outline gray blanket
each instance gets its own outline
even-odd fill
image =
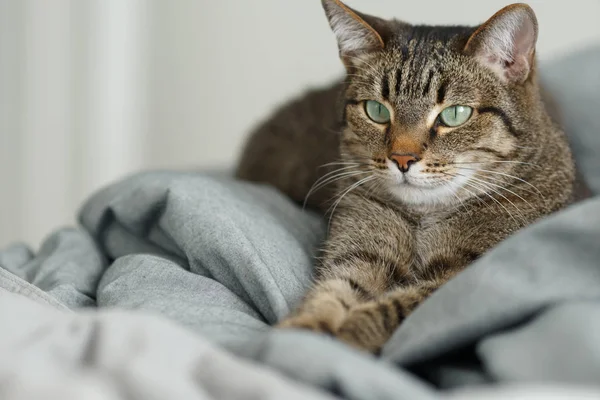
[[[235,181],[226,174],[166,172],[141,172],[98,192],[81,208],[79,227],[61,229],[51,234],[36,254],[20,243],[0,251],[0,385],[0,398],[197,399],[273,398],[324,399],[334,396],[351,399],[432,399],[449,396],[457,398],[523,398],[544,391],[573,398],[600,395],[600,196],[573,206],[514,235],[438,290],[403,323],[384,349],[380,359],[355,351],[329,338],[311,333],[273,330],[270,326],[296,306],[309,284],[316,248],[323,239],[326,227],[320,216],[302,210],[271,188]],[[550,64],[545,77],[566,111],[564,118],[585,177],[596,195],[600,192],[600,161],[593,155],[600,147],[600,127],[597,121],[600,51],[593,51]],[[567,82],[563,77],[577,76],[580,80]]]

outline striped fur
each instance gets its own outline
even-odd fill
[[[393,332],[414,309],[435,290],[496,244],[521,228],[569,204],[573,193],[574,165],[566,139],[546,111],[537,81],[533,46],[537,35],[537,22],[528,5],[510,5],[479,27],[448,27],[414,26],[399,21],[386,21],[358,13],[336,0],[323,0],[325,10],[338,39],[340,55],[348,71],[346,79],[330,88],[313,91],[284,107],[251,135],[237,170],[239,178],[272,184],[294,199],[308,205],[326,212],[330,219],[329,233],[318,262],[314,286],[294,313],[278,325],[283,328],[303,328],[332,335],[358,348],[377,353]],[[474,109],[471,119],[463,125],[452,129],[439,122],[438,114],[449,105],[468,105]],[[390,110],[391,122],[377,125],[365,115],[365,100],[378,100]],[[417,160],[403,176],[389,156],[401,153],[416,154]],[[494,54],[494,46],[502,47]],[[318,190],[310,190],[317,183]]]

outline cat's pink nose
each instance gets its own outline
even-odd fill
[[[420,159],[416,154],[412,153],[406,153],[402,154],[394,153],[389,157],[397,166],[400,170],[400,171],[404,173],[408,171],[411,165],[419,161]]]

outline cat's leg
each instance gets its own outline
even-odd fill
[[[434,291],[444,282],[438,281],[426,281],[421,283],[405,287],[398,288],[377,299],[355,306],[346,313],[346,317],[338,329],[336,335],[339,339],[354,347],[377,354],[392,335],[396,329],[409,314]]]
[[[355,347],[377,354],[402,322],[413,310],[436,290],[459,272],[474,259],[474,252],[466,251],[463,253],[457,252],[451,256],[443,257],[434,257],[427,267],[414,277],[414,282],[397,287],[374,300],[356,306],[347,312],[346,317],[337,332],[336,336],[343,341]]]
[[[390,271],[390,265],[379,258],[378,254],[372,254],[367,251],[346,251],[345,253],[329,252],[324,258],[319,270],[319,275],[312,289],[308,292],[300,306],[287,318],[277,325],[286,328],[300,328],[335,335],[338,329],[350,310],[363,303],[371,301],[385,294],[393,285],[394,271]],[[330,242],[336,240],[332,238]]]
[[[381,349],[405,318],[421,303],[425,300],[437,289],[460,272],[478,257],[479,252],[465,248],[460,251],[453,249],[450,254],[445,255],[438,253],[430,254],[427,268],[420,268],[415,274],[410,282],[401,283],[381,296],[368,302],[355,306],[346,313],[346,318],[338,329],[336,336],[343,341],[355,347],[374,353],[379,353]]]
[[[403,257],[401,262],[398,258],[388,259],[385,252],[380,248],[376,250],[353,248],[338,242],[339,238],[332,236],[327,243],[333,250],[326,252],[319,269],[319,274],[312,289],[308,293],[297,310],[279,324],[278,327],[302,328],[335,335],[350,311],[361,304],[374,300],[382,296],[401,281],[405,281],[407,277],[407,269],[398,266],[406,264],[407,256]]]
[[[400,282],[407,280],[408,270],[399,266],[407,264],[408,256],[392,259],[388,258],[382,248],[369,251],[370,246],[363,249],[355,249],[335,242],[339,240],[334,236],[328,241],[328,245],[332,246],[337,250],[326,253],[320,268],[320,273],[314,285],[313,289],[308,292],[299,308],[290,316],[277,325],[281,327],[300,328],[336,335],[340,326],[348,315],[349,311],[363,304],[379,298]],[[373,234],[371,240],[378,235]]]
[[[409,224],[399,218],[393,210],[379,203],[366,202],[364,198],[350,193],[344,197],[344,203],[340,204],[339,211],[332,217],[330,234],[325,244],[315,283],[298,309],[279,324],[280,327],[303,328],[335,335],[350,310],[361,304],[378,298],[402,282],[410,280],[409,266],[412,259],[411,232]]]

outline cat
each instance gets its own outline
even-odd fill
[[[575,166],[566,136],[546,111],[537,77],[535,49],[539,27],[533,10],[526,4],[508,5],[479,26],[423,26],[361,14],[338,0],[321,1],[338,44],[339,54],[347,72],[344,80],[324,89],[314,90],[278,110],[275,115],[250,135],[235,173],[241,179],[272,184],[293,199],[329,213],[329,231],[316,267],[315,281],[298,308],[276,326],[280,328],[306,329],[331,335],[354,347],[377,354],[401,322],[429,295],[502,240],[531,223],[572,203],[574,195]]]

